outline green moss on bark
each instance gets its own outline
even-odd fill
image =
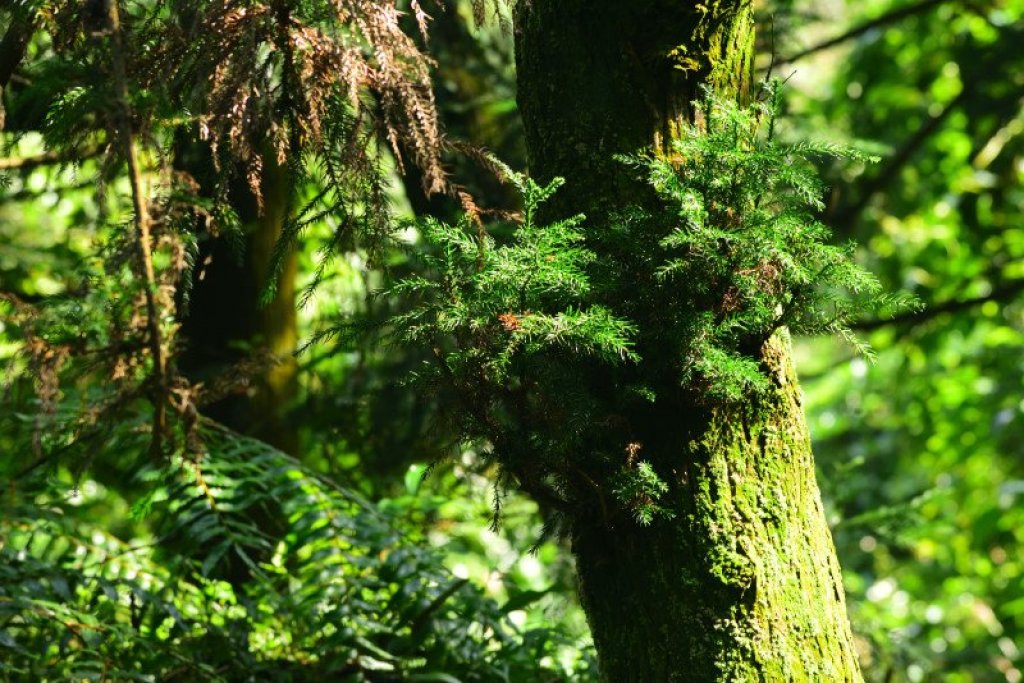
[[[606,524],[577,519],[573,537],[583,601],[593,630],[606,681],[859,681],[860,677],[847,621],[839,568],[823,512],[786,336],[780,333],[766,344],[764,358],[777,386],[760,405],[717,409],[705,416],[700,436],[680,447],[675,459],[679,464],[672,505],[679,518],[640,528],[626,518]]]
[[[643,445],[643,455],[670,483],[669,491],[657,501],[672,513],[643,528],[627,515],[602,512],[616,485],[608,454],[623,447],[616,442],[579,455],[574,466],[598,492],[572,509],[572,540],[579,574],[581,598],[593,631],[604,679],[611,681],[860,681],[838,567],[816,483],[812,456],[786,336],[780,333],[750,354],[772,379],[772,388],[754,404],[709,405],[700,399],[700,386],[678,386],[670,369],[676,359],[659,356],[657,309],[639,315],[641,367],[632,376],[595,374],[592,385],[609,397],[609,424],[627,424],[630,441]],[[524,0],[517,5],[516,26],[519,100],[526,130],[531,173],[543,182],[561,175],[568,181],[548,210],[559,216],[586,213],[595,231],[609,228],[612,215],[633,204],[657,212],[660,199],[612,156],[651,147],[662,150],[694,114],[691,104],[703,85],[743,100],[749,89],[753,51],[752,4],[744,0],[716,0],[700,5],[651,0],[624,3],[607,0]],[[652,400],[630,403],[620,400],[628,379],[650,389]]]

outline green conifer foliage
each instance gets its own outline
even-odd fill
[[[524,214],[509,239],[502,240],[466,219],[456,227],[428,219],[421,230],[429,251],[427,274],[397,282],[386,293],[420,297],[420,304],[391,322],[398,342],[432,348],[437,362],[420,376],[454,395],[452,414],[466,438],[490,442],[492,456],[504,467],[499,486],[515,480],[526,490],[561,507],[579,500],[572,491],[589,480],[579,456],[587,453],[616,482],[615,497],[641,525],[672,514],[657,503],[669,487],[628,439],[629,429],[614,424],[639,403],[652,403],[667,382],[690,393],[694,407],[755,402],[772,387],[759,350],[782,327],[801,333],[837,332],[868,354],[847,324],[868,309],[903,307],[911,302],[883,294],[876,278],[853,262],[851,245],[831,245],[828,229],[813,216],[822,209],[823,188],[812,162],[815,156],[871,162],[859,151],[830,143],[782,144],[773,136],[780,101],[778,85],[768,84],[762,97],[746,108],[708,93],[698,105],[699,115],[665,153],[642,152],[619,160],[635,167],[666,209],[656,213],[639,205],[615,216],[605,227],[588,229],[583,215],[538,224],[538,210],[564,182],[560,178],[545,186],[505,168],[505,174],[523,196]]]
[[[418,378],[454,391],[453,417],[467,439],[487,439],[493,447],[492,454],[506,467],[503,477],[514,472],[520,484],[543,496],[543,480],[560,469],[569,452],[577,448],[594,416],[591,400],[580,386],[582,364],[614,365],[640,361],[631,344],[636,331],[632,324],[593,300],[593,287],[589,273],[597,254],[584,246],[583,215],[540,225],[536,224],[537,210],[563,183],[560,178],[543,187],[503,166],[505,176],[522,193],[524,215],[509,239],[500,240],[478,228],[468,217],[455,227],[429,218],[423,225],[423,237],[430,251],[425,258],[428,271],[424,276],[400,280],[385,293],[389,295],[415,295],[421,303],[391,321],[397,342],[431,347],[436,360]]]
[[[824,189],[812,160],[823,157],[862,163],[876,161],[858,150],[828,142],[781,143],[773,136],[780,103],[779,84],[766,84],[763,96],[747,108],[707,94],[698,107],[697,123],[687,125],[666,154],[639,154],[622,160],[636,166],[670,210],[656,216],[639,210],[620,216],[618,232],[608,240],[610,250],[624,249],[638,237],[654,256],[654,287],[675,339],[677,367],[682,383],[702,387],[707,402],[739,402],[768,387],[754,351],[782,326],[803,334],[837,333],[868,355],[871,351],[853,335],[848,325],[866,310],[902,308],[914,304],[906,298],[884,294],[877,279],[853,261],[854,244],[836,245],[830,242],[830,230],[814,216],[823,209]],[[629,299],[627,273],[619,272],[610,284],[609,297]]]

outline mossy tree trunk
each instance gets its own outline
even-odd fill
[[[262,183],[262,209],[244,180],[236,180],[231,187],[230,201],[242,224],[242,238],[221,235],[204,240],[200,249],[198,274],[189,298],[188,312],[181,323],[186,345],[179,364],[193,379],[225,381],[224,372],[237,373],[236,366],[252,359],[247,374],[248,388],[232,394],[205,409],[206,414],[243,433],[250,434],[292,454],[298,448],[298,434],[286,413],[298,394],[297,365],[293,355],[298,339],[296,301],[297,254],[291,249],[282,261],[275,296],[264,305],[260,298],[271,277],[272,254],[286,224],[291,188],[290,170],[267,153]],[[212,163],[207,146],[191,141],[179,144],[177,164],[191,171],[203,187],[212,186]]]
[[[669,358],[658,359],[656,333],[642,335],[637,344],[644,358],[646,381],[658,388],[656,400],[639,413],[625,416],[646,458],[672,477],[669,506],[673,517],[643,528],[628,517],[603,512],[599,500],[570,512],[581,596],[596,642],[603,679],[613,681],[861,681],[846,611],[840,571],[823,511],[787,335],[779,333],[755,353],[776,386],[770,398],[743,406],[716,406],[694,399],[700,388],[679,386]],[[753,28],[751,0],[707,0],[703,5],[655,0],[520,0],[515,18],[520,107],[526,129],[531,174],[543,181],[558,175],[568,179],[553,210],[562,215],[583,212],[597,230],[625,206],[638,203],[657,211],[656,199],[614,155],[652,147],[662,150],[692,113],[690,104],[703,84],[722,94],[746,99],[751,83]],[[607,477],[591,482],[605,497],[615,484]],[[641,330],[659,327],[654,311],[638,324]]]
[[[267,153],[261,181],[262,208],[244,178],[232,181],[228,198],[241,223],[241,235],[204,235],[200,243],[197,271],[180,329],[185,344],[177,359],[180,369],[193,381],[236,384],[226,396],[202,408],[204,414],[240,432],[251,435],[287,453],[298,454],[299,434],[288,414],[298,396],[297,364],[294,355],[298,338],[296,298],[297,255],[293,249],[284,256],[274,297],[264,304],[261,295],[273,274],[273,251],[287,224],[292,188],[291,170]],[[202,191],[213,192],[214,172],[209,146],[194,139],[181,139],[176,147],[175,165],[193,175]],[[280,509],[252,508],[247,513],[251,521],[270,539],[282,538],[287,529]],[[217,575],[239,589],[252,579],[251,567],[236,557],[226,557],[222,574]],[[257,561],[266,561],[268,556],[256,554]]]

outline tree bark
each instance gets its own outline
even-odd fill
[[[615,681],[860,681],[837,558],[823,511],[787,334],[782,332],[754,351],[776,383],[770,398],[744,406],[710,406],[694,398],[700,389],[672,383],[671,359],[658,359],[655,333],[639,340],[648,382],[658,386],[657,399],[640,413],[625,416],[646,456],[671,477],[668,507],[674,516],[645,528],[620,514],[609,514],[596,505],[576,506],[569,516],[581,598],[594,636],[603,679]],[[515,16],[519,101],[526,131],[531,174],[542,182],[559,175],[568,181],[550,210],[564,216],[582,212],[596,231],[632,203],[658,210],[653,193],[613,156],[652,147],[661,151],[692,115],[690,104],[703,87],[745,100],[752,74],[753,26],[751,0],[709,0],[702,5],[654,0],[521,0]],[[656,311],[638,322],[641,330],[659,326]],[[615,485],[606,477],[592,481],[595,489],[608,492]]]
[[[215,380],[259,351],[273,356],[257,364],[250,376],[251,388],[243,395],[231,395],[206,408],[207,415],[241,432],[252,435],[286,452],[295,453],[298,447],[298,434],[286,413],[298,395],[297,364],[293,355],[298,341],[296,300],[297,255],[293,249],[284,257],[274,298],[263,306],[260,295],[272,276],[272,252],[286,224],[291,182],[289,169],[267,154],[262,183],[263,205],[261,209],[244,179],[233,182],[229,198],[242,223],[244,244],[239,245],[236,238],[218,236],[203,241],[199,255],[200,271],[191,293],[187,314],[182,321],[182,335],[187,342],[178,364],[194,380]],[[178,146],[176,164],[191,171],[204,188],[213,184],[208,176],[212,164],[206,144],[182,141]]]

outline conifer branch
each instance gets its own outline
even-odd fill
[[[152,238],[150,220],[143,188],[136,140],[132,127],[132,114],[129,99],[123,41],[118,4],[119,0],[107,0],[107,22],[111,37],[113,77],[120,121],[119,126],[128,168],[136,227],[135,238],[139,270],[144,282],[144,289],[150,350],[153,357],[152,381],[154,386],[152,435],[150,445],[150,454],[155,460],[161,454],[161,441],[166,422],[166,406],[168,389],[167,364],[160,327],[156,280],[152,252]]]

